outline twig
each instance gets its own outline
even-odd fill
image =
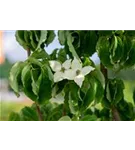
[[[66,115],[65,108],[65,104],[63,104],[63,109],[62,116],[65,116]]]
[[[43,121],[43,117],[41,112],[40,109],[39,105],[36,103],[35,102],[37,110],[40,121]]]
[[[113,121],[121,121],[118,110],[113,106],[112,109],[112,113]]]
[[[27,49],[27,57],[29,57],[31,53],[30,49]]]

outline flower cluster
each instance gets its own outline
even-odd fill
[[[54,60],[50,61],[49,62],[52,69],[55,73],[54,74],[54,82],[58,82],[64,80],[62,79],[74,80],[74,83],[75,81],[77,85],[81,88],[82,85],[84,80],[85,76],[95,69],[96,68],[94,68],[90,66],[88,66],[82,67],[82,63],[74,57],[74,58],[73,62],[71,59],[67,60],[62,64],[59,62]]]

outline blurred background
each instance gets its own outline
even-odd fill
[[[8,115],[9,117],[10,112],[14,111],[17,112],[22,108],[25,106],[33,104],[32,103],[32,101],[26,97],[22,92],[21,95],[18,99],[16,96],[13,92],[9,85],[8,80],[9,73],[10,69],[15,62],[19,61],[23,61],[27,59],[27,54],[25,50],[18,44],[15,38],[15,31],[13,30],[9,30],[7,31],[0,31],[0,120],[8,120]],[[129,70],[122,70],[117,76],[123,79],[124,79],[125,89],[124,91],[125,97],[128,101],[133,102],[132,95],[133,90],[135,87],[135,70],[127,69]],[[52,44],[49,45],[46,49],[46,50],[49,54],[56,48],[60,48],[61,46],[58,41],[57,32],[58,31],[55,31],[56,35],[56,37]],[[91,58],[98,66],[100,62],[98,57],[96,53],[91,57]],[[113,75],[111,71],[109,71],[109,76],[112,77]]]

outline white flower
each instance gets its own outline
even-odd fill
[[[62,65],[60,62],[54,60],[50,61],[49,62],[52,69],[55,73],[54,74],[54,82],[58,82],[64,79],[65,79],[65,71],[71,67],[71,59],[68,59],[70,60],[66,60]]]
[[[58,82],[64,79],[73,80],[76,82],[79,87],[81,87],[83,83],[85,76],[95,69],[96,68],[94,68],[90,66],[88,66],[82,67],[82,63],[74,57],[74,59],[71,64],[71,59],[67,60],[62,64],[60,62],[53,60],[54,61],[49,61],[50,65],[52,69],[55,73],[54,74],[54,82]]]
[[[90,66],[88,66],[82,67],[82,63],[79,62],[79,59],[78,61],[75,57],[71,64],[71,69],[66,70],[64,75],[66,79],[70,80],[74,80],[79,87],[81,87],[84,80],[84,77],[88,74],[95,69],[96,68],[94,68]]]

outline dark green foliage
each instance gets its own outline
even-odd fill
[[[53,50],[52,54],[48,54],[44,49],[52,42],[55,37],[55,32],[50,30],[34,31],[30,30],[28,31],[16,31],[16,39],[23,48],[31,51],[31,54],[25,62],[17,62],[11,69],[9,78],[11,87],[19,97],[20,90],[24,92],[26,96],[30,98],[35,103],[30,107],[25,107],[18,113],[11,113],[9,119],[13,121],[18,121],[22,120],[27,121],[38,121],[40,120],[47,121],[100,121],[123,120],[131,121],[135,120],[135,89],[132,96],[133,100],[132,102],[125,100],[124,93],[125,87],[122,78],[118,78],[123,69],[134,69],[135,63],[135,31],[117,30],[111,30],[89,31],[85,30],[81,31],[77,30],[62,30],[58,31],[58,39],[63,48]],[[75,82],[75,78],[71,80],[64,79],[61,81],[54,83],[54,74],[56,75],[49,63],[50,60],[55,60],[62,63],[69,59],[74,59],[75,57],[80,63],[81,61],[82,67],[91,66],[95,68],[93,71],[84,76],[83,84],[80,88]],[[101,64],[99,69],[90,58],[97,51]],[[134,80],[133,70],[130,77]],[[62,73],[62,67],[57,73]],[[77,78],[81,80],[82,74]],[[61,101],[61,96],[65,100]],[[72,64],[70,68],[72,71]],[[75,72],[76,76],[77,72]],[[126,73],[124,73],[125,77]]]

